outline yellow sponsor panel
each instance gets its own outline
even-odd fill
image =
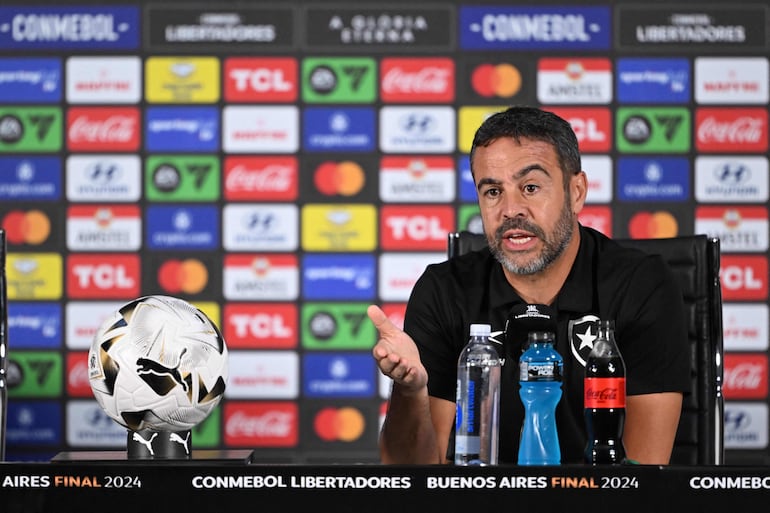
[[[486,118],[495,113],[506,109],[508,106],[468,106],[459,108],[458,113],[458,142],[457,146],[460,152],[467,153],[470,151],[475,132]]]
[[[63,263],[61,255],[53,253],[8,253],[6,265],[7,295],[9,300],[57,300],[63,297]]]
[[[217,302],[203,301],[196,301],[191,303],[197,308],[201,310],[217,327],[221,329],[221,317],[220,306]]]
[[[221,97],[220,81],[220,66],[219,59],[215,57],[170,57],[149,57],[145,64],[145,98],[150,103],[216,103]]]
[[[377,222],[377,210],[373,205],[319,204],[308,204],[302,208],[302,249],[306,251],[372,251],[376,249],[378,237]]]

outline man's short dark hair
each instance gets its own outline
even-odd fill
[[[545,142],[553,146],[564,175],[565,182],[570,175],[579,173],[582,169],[581,160],[577,138],[569,122],[551,112],[529,106],[512,106],[507,109],[489,116],[481,125],[476,132],[471,146],[470,155],[471,172],[473,173],[473,160],[475,152],[478,147],[485,147],[501,137],[510,137],[519,142],[521,138]]]

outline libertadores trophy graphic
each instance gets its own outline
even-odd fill
[[[127,455],[129,459],[191,459],[192,428],[207,418],[220,402],[225,390],[228,373],[228,352],[225,341],[216,325],[200,310],[184,300],[172,296],[151,295],[138,298],[124,305],[105,320],[95,334],[88,356],[88,369],[91,388],[98,403],[109,416],[127,429]]]

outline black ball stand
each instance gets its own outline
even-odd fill
[[[143,460],[166,459],[183,460],[192,458],[192,434],[191,430],[175,432],[163,431],[156,431],[147,429],[137,431],[127,430],[127,453],[128,459],[139,459]]]

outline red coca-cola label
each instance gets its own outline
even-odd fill
[[[768,360],[766,355],[762,354],[728,353],[724,358],[723,394],[726,399],[765,399],[768,395]]]
[[[454,62],[447,58],[384,58],[381,64],[381,99],[386,102],[406,102],[410,103],[421,102],[450,102],[454,100],[455,93],[454,86]]]
[[[136,151],[140,144],[140,119],[139,110],[134,107],[127,107],[95,108],[85,107],[83,108],[71,108],[67,114],[67,140],[68,148],[72,151]]]
[[[695,143],[697,150],[709,152],[765,152],[768,148],[768,114],[765,108],[701,108],[696,111],[695,128]]]
[[[295,200],[298,194],[298,163],[296,158],[292,156],[272,156],[268,157],[254,156],[233,156],[225,159],[224,169],[225,179],[225,188],[224,192],[226,199],[239,201],[280,200]]]
[[[265,402],[227,403],[224,408],[224,440],[227,446],[245,446],[268,447],[272,446],[289,447],[297,446],[298,438],[298,412],[296,403],[278,402]]]
[[[625,382],[625,378],[586,378],[584,382],[584,408],[625,408],[626,403]]]

